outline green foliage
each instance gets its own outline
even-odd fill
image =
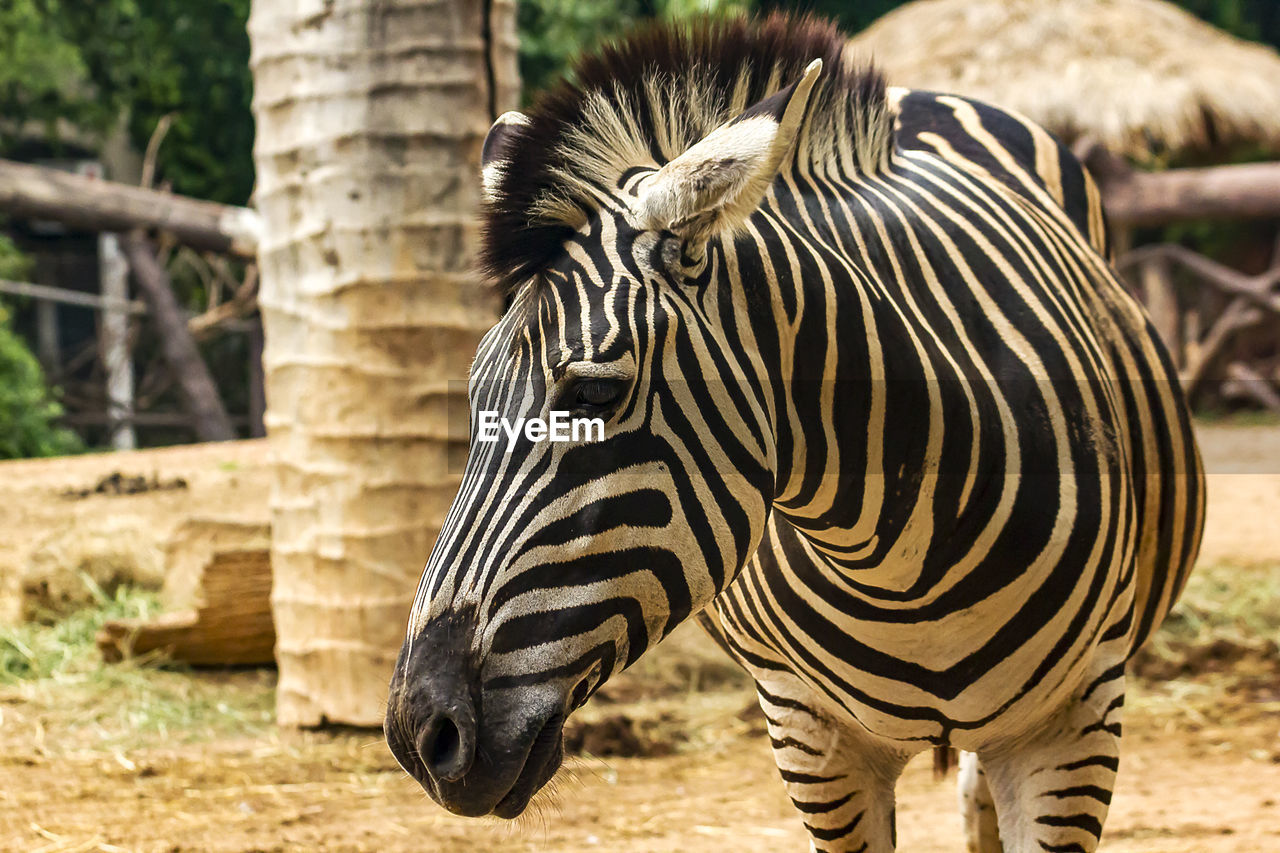
[[[64,455],[82,450],[79,439],[70,431],[55,424],[62,410],[47,388],[40,365],[23,340],[11,330],[7,311],[0,305],[0,459]]]
[[[828,18],[838,21],[845,32],[852,34],[860,31],[888,12],[905,4],[905,0],[860,0],[854,3],[847,0],[759,0],[756,7],[762,12],[783,11],[800,12],[812,12],[820,17]]]
[[[127,110],[130,134],[136,147],[143,149],[161,117],[172,112],[176,117],[158,157],[159,173],[181,193],[231,204],[245,204],[253,186],[251,92],[248,37],[245,29],[250,0],[206,0],[197,4],[184,0],[58,0],[60,12],[52,22],[65,39],[77,46],[96,95],[111,104],[114,115]]]
[[[27,276],[31,266],[30,259],[21,252],[7,235],[0,233],[0,279],[21,280]]]
[[[40,365],[23,340],[11,328],[7,310],[0,304],[0,459],[63,455],[81,450],[82,446],[73,432],[56,426],[55,421],[63,412],[46,385]],[[0,279],[24,279],[29,271],[30,262],[5,235],[0,234]]]
[[[518,5],[518,23],[520,43],[520,69],[527,99],[553,82],[569,65],[575,56],[623,33],[640,23],[657,18],[679,19],[708,14],[716,15],[751,10],[751,0],[614,0],[587,2],[579,0],[522,0]]]
[[[60,117],[81,130],[100,134],[126,116],[131,142],[142,151],[161,117],[174,112],[175,120],[158,158],[159,174],[180,193],[238,205],[246,202],[253,186],[251,92],[248,37],[245,30],[250,0],[44,0],[12,0],[0,6],[0,42],[7,58],[0,65],[0,115],[46,122],[50,137],[57,138],[53,120]]]
[[[1212,24],[1241,38],[1266,42],[1280,47],[1280,5],[1273,0],[1176,0],[1177,4]]]
[[[33,0],[9,0],[0,7],[0,43],[3,47],[5,59],[0,65],[0,116],[21,117],[24,121],[41,122],[51,129],[55,119],[67,117],[64,94],[84,85],[85,69],[77,50],[54,33],[45,24],[44,5]]]

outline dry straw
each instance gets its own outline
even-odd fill
[[[985,100],[1027,115],[1069,142],[1086,135],[1096,138],[1112,150],[1144,161],[1166,152],[1204,152],[1239,143],[1258,143],[1280,149],[1280,55],[1269,47],[1234,38],[1162,0],[919,0],[884,16],[852,41],[855,55],[872,55],[893,85],[957,93]]]

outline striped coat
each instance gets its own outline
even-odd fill
[[[755,678],[781,774],[818,850],[892,850],[894,780],[913,752],[948,745],[966,750],[959,779],[972,850],[1094,850],[1118,765],[1124,661],[1168,613],[1195,557],[1204,513],[1202,471],[1176,376],[1147,319],[1111,269],[1098,189],[1070,154],[1034,124],[990,106],[947,95],[893,89],[847,54],[840,34],[818,21],[777,18],[645,31],[580,63],[574,77],[523,114],[503,116],[485,141],[486,274],[510,295],[510,309],[481,344],[471,375],[473,446],[460,491],[425,571],[391,689],[386,730],[393,751],[436,800],[463,814],[518,815],[560,764],[562,722],[609,677],[694,613]],[[525,418],[560,410],[604,420],[604,441],[480,443],[475,428],[481,417]]]

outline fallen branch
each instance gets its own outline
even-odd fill
[[[1224,395],[1244,398],[1270,411],[1280,413],[1280,396],[1267,380],[1267,379],[1246,365],[1240,362],[1234,362],[1227,366],[1227,381],[1224,385]]]
[[[1241,298],[1235,298],[1210,330],[1199,350],[1196,362],[1190,365],[1183,379],[1188,398],[1193,400],[1209,376],[1210,369],[1226,351],[1227,346],[1239,332],[1252,328],[1264,319],[1264,313],[1256,307],[1249,305]]]
[[[197,341],[206,340],[217,332],[219,327],[229,322],[243,318],[257,309],[257,267],[250,265],[247,270],[244,282],[239,285],[231,299],[216,305],[200,314],[193,317],[188,321],[188,328]]]
[[[156,228],[173,234],[180,242],[197,248],[251,257],[256,254],[260,224],[256,211],[86,177],[54,169],[0,160],[0,212],[23,218],[54,220],[69,226],[93,231],[124,232],[137,228]]]
[[[160,336],[165,358],[175,373],[199,441],[225,441],[237,437],[211,376],[174,296],[168,276],[155,257],[149,241],[138,231],[125,236],[123,244],[134,277],[150,309]]]
[[[1125,227],[1157,225],[1195,219],[1225,219],[1280,218],[1280,163],[1252,163],[1193,169],[1172,169],[1154,174],[1132,170],[1120,172],[1110,165],[1095,169],[1095,158],[1088,163],[1101,185],[1105,210],[1111,222]]]
[[[1246,275],[1176,244],[1161,244],[1131,250],[1118,259],[1116,266],[1122,273],[1134,267],[1142,268],[1154,261],[1161,260],[1172,262],[1188,270],[1229,295],[1241,297],[1252,304],[1273,313],[1280,313],[1280,295],[1270,292],[1280,281],[1280,267],[1275,267],[1257,276]]]

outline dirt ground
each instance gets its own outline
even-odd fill
[[[287,732],[262,723],[231,735],[176,730],[124,740],[12,697],[0,700],[0,850],[13,851],[477,851],[799,851],[807,848],[803,831],[783,792],[746,684],[710,657],[715,654],[697,632],[681,631],[582,710],[577,736],[590,753],[645,753],[649,757],[576,757],[526,817],[512,823],[454,818],[435,806],[395,764],[377,732]],[[1124,759],[1102,849],[1116,853],[1280,852],[1280,666],[1267,657],[1169,681],[1134,680],[1126,713]],[[1245,588],[1253,577],[1274,578],[1280,562],[1280,427],[1204,426],[1200,436],[1211,475],[1210,516],[1202,565],[1230,565]],[[936,781],[926,755],[911,763],[899,787],[899,850],[924,852],[964,850],[953,778]],[[238,697],[268,695],[272,675],[266,671],[209,674],[230,703]],[[56,493],[95,479],[87,469],[41,487]],[[23,516],[41,520],[49,514],[27,506]],[[192,458],[176,451],[173,458],[189,468]],[[177,476],[162,466],[157,477]]]
[[[109,574],[113,562],[130,569],[154,565],[160,574],[163,550],[177,527],[187,519],[267,520],[270,473],[265,439],[60,458],[0,462],[0,609],[0,625],[11,624],[21,618],[20,587],[34,575],[43,578],[51,561],[62,560],[66,571],[88,570],[93,575]],[[89,560],[95,565],[84,565],[87,549],[110,550],[110,559]]]

